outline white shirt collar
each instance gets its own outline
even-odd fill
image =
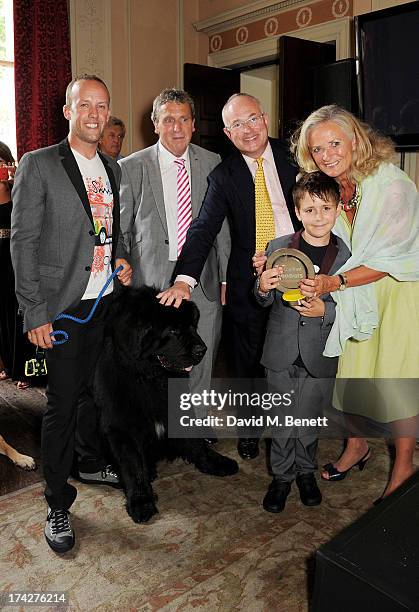
[[[274,161],[272,149],[270,144],[268,140],[268,142],[267,147],[260,157],[262,157],[262,158],[270,163],[274,163]],[[256,159],[248,156],[244,154],[242,154],[243,157],[249,167],[250,168],[255,167]]]
[[[159,162],[161,166],[168,167],[173,166],[173,162],[179,158],[166,149],[159,139],[158,144],[158,148]],[[189,160],[189,144],[185,151],[180,157],[180,158],[184,159],[187,164]]]

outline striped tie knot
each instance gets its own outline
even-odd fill
[[[180,172],[185,166],[185,159],[181,158],[178,158],[174,160],[175,163],[178,167],[177,171]]]

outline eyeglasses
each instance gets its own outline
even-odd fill
[[[256,127],[261,121],[264,116],[265,112],[260,115],[251,117],[246,120],[242,121],[237,121],[233,122],[231,126],[226,126],[226,128],[230,131],[237,131],[242,130],[245,126],[252,127]]]

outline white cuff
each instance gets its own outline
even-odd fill
[[[179,281],[184,282],[189,285],[191,292],[192,293],[197,284],[197,282],[194,278],[187,275],[184,275],[180,274],[182,275],[177,275],[175,279],[175,282]]]

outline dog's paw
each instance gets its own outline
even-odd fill
[[[32,457],[20,454],[17,454],[12,460],[19,467],[28,471],[35,470],[36,468],[36,464],[33,458]]]
[[[239,470],[239,466],[235,460],[221,454],[210,448],[206,448],[206,451],[195,464],[198,470],[203,473],[222,477],[236,474]]]
[[[126,508],[129,515],[135,523],[143,523],[147,522],[151,519],[154,514],[158,513],[158,510],[154,502],[154,498],[150,498],[146,496],[142,495],[143,496],[137,496],[127,500]]]

